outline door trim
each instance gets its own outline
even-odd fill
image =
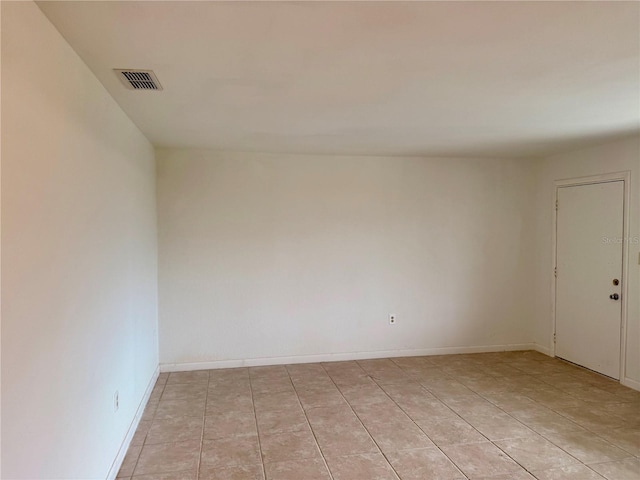
[[[563,179],[554,181],[554,197],[552,207],[552,263],[551,270],[552,328],[550,338],[551,356],[556,357],[556,344],[555,340],[556,324],[556,280],[555,271],[557,264],[557,216],[556,203],[558,199],[558,189],[564,187],[623,181],[623,230],[622,253],[622,295],[620,335],[620,364],[619,383],[626,383],[626,357],[628,302],[628,252],[629,242],[626,240],[629,234],[630,207],[630,190],[631,170],[611,173]]]

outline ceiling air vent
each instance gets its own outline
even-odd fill
[[[162,87],[159,82],[153,71],[149,70],[129,70],[115,69],[115,71],[122,82],[129,90],[162,90]]]

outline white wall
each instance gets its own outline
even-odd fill
[[[481,159],[438,159],[280,155],[161,149],[156,151],[158,166],[160,346],[161,365],[277,357],[359,353],[368,357],[381,352],[466,347],[498,347],[530,342],[530,277],[522,273],[532,271],[532,231],[526,220],[532,216],[533,185],[529,162]],[[390,327],[387,314],[398,314],[398,324]]]
[[[551,286],[553,213],[555,198],[554,180],[631,170],[630,230],[628,236],[632,239],[640,236],[640,137],[636,136],[614,142],[544,158],[535,163],[537,178],[536,236],[535,313],[536,320],[534,332],[536,343],[550,350],[553,325],[552,310],[552,293]],[[629,279],[627,349],[626,361],[627,369],[627,383],[640,389],[640,268],[638,261],[640,246],[636,243],[630,241],[629,248],[628,265]]]
[[[105,479],[157,365],[157,248],[154,153],[150,144],[129,120],[33,2],[2,2],[2,470],[2,479]],[[113,413],[113,393],[120,391],[120,410]]]

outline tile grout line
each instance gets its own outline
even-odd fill
[[[285,365],[285,370],[286,370],[295,393],[299,404],[305,417],[307,424],[316,444],[318,450],[322,459],[324,465],[329,475],[331,480],[334,480],[334,476],[329,467],[326,459],[321,449],[315,433],[308,418],[307,413],[303,406],[298,393],[297,389],[289,371]]]
[[[250,368],[247,368],[247,374],[252,402],[252,406],[254,421],[256,429],[256,433],[258,444],[261,464],[262,468],[263,478],[266,480],[267,477],[266,472],[266,466],[264,461],[264,457],[262,447],[262,443],[260,438],[260,434],[257,419],[257,414],[255,406],[255,400],[253,388]]]
[[[429,436],[415,421],[388,393],[374,378],[370,376],[375,385],[377,385],[381,390],[407,417],[434,445],[455,467],[465,478],[470,479],[461,469]],[[459,416],[459,415],[443,402],[441,402],[455,414]],[[416,382],[416,384],[420,386],[420,388],[424,388],[420,383]],[[431,392],[428,393],[432,394]],[[440,399],[437,400],[441,401]]]
[[[517,464],[523,468],[526,472],[531,473],[531,471],[506,452],[498,445],[494,442],[501,440],[492,440],[480,431],[460,414],[448,405],[444,399],[419,382],[417,382],[419,385],[439,400],[444,405],[454,413],[463,421],[475,430],[481,435],[486,438],[486,440],[497,448]],[[579,464],[588,466],[568,452],[552,442],[546,437],[540,433],[534,430],[529,426],[525,424],[504,410],[486,397],[469,386],[464,384],[464,382],[457,380],[451,376],[451,378],[461,384],[466,388],[467,388],[479,397],[488,402],[495,407],[500,410],[509,417],[518,423],[530,430],[537,435],[548,441],[568,455],[575,459]],[[529,376],[531,375],[523,371],[525,375]],[[384,388],[378,384],[378,385],[384,392]],[[535,402],[535,400],[531,399],[525,395],[525,397]],[[394,401],[401,409],[403,408]],[[513,437],[515,438],[523,438],[525,437]],[[423,430],[424,434],[429,435]],[[509,439],[501,439],[505,441]],[[442,372],[447,375],[447,372]],[[419,429],[419,425],[416,424]],[[550,468],[556,468],[555,466]],[[540,405],[544,407],[541,403]]]
[[[444,370],[442,366],[429,362],[425,367],[434,367],[434,373],[439,371],[448,379],[456,382],[468,389],[471,393],[460,396],[469,396],[474,395],[486,402],[507,417],[530,431],[536,436],[544,440],[576,461],[576,464],[564,465],[560,464],[539,469],[541,471],[556,469],[572,465],[585,467],[599,477],[605,478],[603,474],[597,472],[588,464],[582,461],[570,453],[546,435],[562,435],[563,431],[550,430],[541,432],[542,427],[533,427],[516,417],[499,405],[500,399],[495,396],[514,394],[530,403],[534,410],[539,407],[563,419],[577,427],[579,432],[592,434],[604,446],[610,447],[626,455],[620,458],[612,458],[602,459],[592,462],[593,465],[605,464],[640,458],[628,449],[617,445],[603,437],[597,432],[578,423],[568,416],[572,413],[565,414],[563,410],[580,409],[580,405],[572,407],[572,403],[561,402],[565,397],[567,401],[573,398],[586,407],[592,408],[597,421],[598,413],[611,416],[612,421],[618,419],[625,420],[621,415],[616,415],[606,408],[607,405],[634,405],[636,401],[629,396],[623,398],[603,388],[599,389],[616,397],[614,402],[607,402],[607,397],[596,397],[601,400],[592,402],[583,399],[540,378],[542,374],[528,373],[526,362],[521,362],[518,368],[522,373],[519,380],[513,380],[513,391],[503,391],[493,388],[491,383],[487,385],[483,384],[483,380],[494,381],[498,383],[503,379],[509,379],[514,376],[507,373],[499,375],[493,375],[485,372],[485,376],[465,375],[463,365],[454,364],[452,367],[461,368],[461,378],[456,377],[453,373]],[[414,367],[411,363],[403,366],[395,362],[393,358],[387,359],[398,368],[410,382],[406,385],[414,385],[448,408],[458,418],[474,430],[526,472],[531,472],[500,447],[496,442],[502,442],[512,439],[522,439],[530,437],[517,436],[506,438],[500,438],[493,441],[479,430],[464,417],[450,406],[445,399],[455,399],[456,395],[444,397],[429,389],[429,385],[420,382],[421,377],[428,379],[429,372],[425,372],[426,376],[420,374],[420,370],[414,370],[410,373]],[[372,385],[376,385],[404,414],[416,427],[430,439],[429,435],[425,432],[398,402],[391,395],[385,388],[402,385],[406,382],[392,382],[383,385],[375,376],[378,372],[377,368],[369,368],[371,374],[356,360],[355,363],[359,368],[372,381]],[[395,475],[400,476],[366,426],[322,362],[315,363],[323,370],[366,432]],[[298,389],[293,381],[291,373],[285,364],[285,369],[287,373],[289,382],[292,386],[295,394],[315,441],[316,447],[319,451],[329,475],[333,480],[333,474],[330,469],[308,417],[307,410],[303,407],[299,392],[304,388]],[[211,370],[207,377],[207,391],[205,395],[205,407],[203,415],[202,432],[200,438],[200,451],[196,471],[196,480],[201,475],[202,458],[205,433],[206,415],[209,391],[211,384]],[[157,401],[152,409],[149,421],[150,423],[149,429],[158,421],[157,412],[161,403],[165,398],[166,390],[171,374],[161,383],[157,382],[155,388],[160,387]],[[527,395],[537,392],[526,385],[519,384],[520,381],[526,382],[526,377],[543,382],[540,386],[546,393],[548,385],[550,397],[544,396],[539,398],[547,403],[543,403]],[[262,457],[262,450],[257,421],[257,413],[255,407],[255,394],[250,377],[249,382],[252,403],[254,420],[258,437],[258,445]],[[140,451],[135,460],[131,475],[134,479],[141,458],[143,449],[148,445],[148,430],[140,444]],[[591,382],[589,378],[583,378],[577,375],[571,375],[575,372],[565,372],[576,379],[575,388],[579,390],[579,382],[583,383],[586,388],[600,388],[597,384]],[[508,365],[507,361],[498,360],[494,362],[472,362],[474,367],[478,367],[478,373],[482,374],[484,369],[490,369],[496,363],[503,365]],[[441,448],[433,442],[434,446],[459,470],[457,464],[451,460]],[[471,412],[467,417],[471,418],[475,416],[474,409],[462,409],[463,414]],[[262,458],[262,466],[263,474],[266,480],[266,466]],[[530,368],[534,371],[539,371],[539,367],[532,363]],[[428,447],[398,450],[396,451],[419,450]],[[536,363],[544,364],[545,362],[534,359],[529,359]],[[558,375],[565,373],[560,369],[556,369]],[[556,392],[564,397],[554,398]],[[357,454],[343,455],[345,457],[363,454]],[[622,430],[624,426],[616,427],[616,429]],[[178,385],[188,385],[189,381],[184,384],[178,383]],[[530,405],[525,403],[523,409]],[[467,479],[467,474],[461,473]],[[511,381],[506,383],[511,386]],[[420,368],[420,364],[414,366]],[[508,409],[510,407],[502,403]],[[469,442],[468,444],[480,442]],[[512,412],[517,412],[515,408]]]
[[[350,409],[366,432],[369,437],[372,441],[378,450],[380,454],[385,460],[398,480],[401,480],[401,477],[383,452],[382,450],[371,434],[346,398],[340,389],[326,369],[324,365],[320,364],[323,369],[330,379]],[[366,372],[360,365],[356,360],[356,364],[365,374]]]
[[[486,441],[492,444],[497,448],[499,448],[492,440],[480,431],[473,425],[471,424],[448,404],[443,398],[418,381],[414,382],[427,392],[432,395],[447,408],[461,420],[468,425],[480,435],[486,439]],[[428,433],[423,430],[415,421],[388,393],[384,388],[384,387],[374,380],[376,384],[410,419],[427,437],[431,439],[428,434]],[[479,394],[468,387],[451,375],[443,370],[442,368],[436,366],[443,374],[467,388],[475,394],[480,396]],[[447,457],[466,478],[469,478],[461,469],[456,462],[453,461],[440,447],[432,440],[435,446]],[[409,373],[405,372],[410,378],[414,379],[415,377],[411,376]],[[516,463],[528,472],[520,463],[516,462]],[[402,367],[398,365],[399,368],[404,371]],[[467,445],[476,442],[466,443]],[[512,459],[514,462],[516,461]]]
[[[506,411],[501,407],[493,402],[483,394],[475,390],[471,387],[466,385],[462,382],[458,382],[460,383],[484,400],[490,403],[514,420],[529,429],[535,434],[539,436],[553,445],[572,458],[575,459],[578,465],[581,465],[586,467],[593,471],[588,465],[567,451],[563,448],[552,441],[552,440],[542,433],[535,430]],[[497,448],[519,465],[527,472],[533,475],[533,473],[529,469],[524,467],[521,463],[516,460],[503,449],[492,440],[485,435],[478,431],[482,435],[491,443]],[[541,403],[530,397],[525,394],[522,395],[536,404],[553,412],[574,423],[570,418],[566,417],[559,412]],[[460,418],[475,429],[477,430],[474,426],[469,423],[466,419],[454,411]],[[444,401],[434,393],[430,391],[425,387],[428,391],[438,398],[442,403],[446,405]],[[525,375],[530,376],[535,376],[523,370],[521,370]],[[563,466],[555,466],[543,470],[547,470],[556,468],[560,468]],[[580,427],[585,428],[577,424],[576,425]],[[590,431],[586,427],[585,430]],[[448,405],[446,406],[451,409]],[[594,473],[599,474],[594,471]],[[557,390],[561,391],[560,389]]]
[[[152,416],[151,420],[151,424],[150,429],[155,420],[155,416],[157,412],[157,409],[163,396],[167,381],[168,381],[168,377],[162,385],[161,393],[156,406],[154,407]],[[144,439],[131,474],[131,479],[135,475],[138,464],[144,448],[147,441],[148,431]],[[158,385],[158,380],[156,380],[156,384],[154,387]],[[144,416],[144,410],[143,413]]]
[[[440,396],[428,389],[428,387],[422,386],[426,390],[440,401],[451,410],[463,421],[470,426],[486,439],[490,443],[527,472],[533,476],[532,472],[505,451],[491,439],[480,431],[457,412],[450,407]],[[476,395],[497,408],[514,420],[523,425],[534,433],[549,441],[548,439],[527,425],[520,421],[504,410],[499,406],[492,402],[483,395],[472,388],[466,385],[463,382],[451,377],[456,381],[471,391]],[[579,464],[584,465],[580,460],[571,455],[563,449],[560,449],[576,460]],[[526,371],[524,375],[530,375]],[[529,399],[537,403],[533,399]],[[554,469],[558,467],[550,467]]]
[[[537,435],[541,437],[574,459],[580,464],[592,470],[591,467],[569,452],[564,448],[556,443],[544,433],[538,431],[518,419],[498,405],[493,402],[483,394],[465,385],[477,395],[490,403],[503,412],[508,416],[531,430]],[[631,453],[611,443],[601,437],[595,432],[575,422],[570,418],[562,414],[561,412],[547,406],[530,397],[525,393],[523,396],[534,403],[560,416],[586,431],[595,435],[610,446],[617,448],[630,454],[630,457],[625,457],[627,458],[634,457]],[[545,383],[561,392],[579,400],[580,399],[542,380]],[[489,440],[498,448],[511,458],[513,458],[493,441]],[[528,373],[523,370],[526,375],[535,377],[537,375]],[[559,467],[550,467],[554,469]],[[573,377],[576,378],[580,380],[578,377]],[[531,473],[527,468],[526,470]]]
[[[202,459],[202,454],[204,446],[204,439],[207,409],[209,390],[210,386],[211,372],[209,369],[207,379],[207,387],[205,397],[204,408],[202,420],[202,430],[200,438],[200,450],[197,463],[196,470],[196,480],[200,479],[200,474]]]
[[[525,394],[524,395],[526,398],[558,415],[582,429],[594,435],[600,440],[606,443],[608,446],[616,448],[630,454],[623,459],[612,460],[608,460],[604,462],[597,462],[592,464],[612,462],[618,461],[630,458],[636,458],[633,454],[624,448],[616,445],[601,436],[596,432],[591,429],[579,424],[556,409],[543,404]],[[556,443],[544,433],[534,430],[536,433],[571,457],[576,459],[579,463],[601,477],[607,478],[597,472],[588,464],[582,461],[569,452],[564,448]],[[543,378],[538,379],[561,393],[584,403],[589,403],[567,391],[559,388],[548,382]],[[566,374],[585,384],[589,384],[583,388],[588,388],[591,386],[595,388],[600,388],[587,380],[581,379],[578,375],[574,375],[572,371]],[[602,375],[578,365],[579,371],[593,373],[597,375]],[[572,366],[577,366],[562,359],[558,359],[564,364]],[[527,374],[535,378],[543,375]],[[621,400],[619,403],[633,403],[632,401],[626,402]],[[617,397],[616,393],[612,395]],[[607,390],[599,389],[605,391]]]

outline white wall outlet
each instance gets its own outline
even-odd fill
[[[114,413],[118,411],[119,407],[119,393],[117,390],[114,394],[113,399],[113,405]]]
[[[396,314],[389,314],[389,324],[391,325],[395,325],[397,321],[397,317]]]

